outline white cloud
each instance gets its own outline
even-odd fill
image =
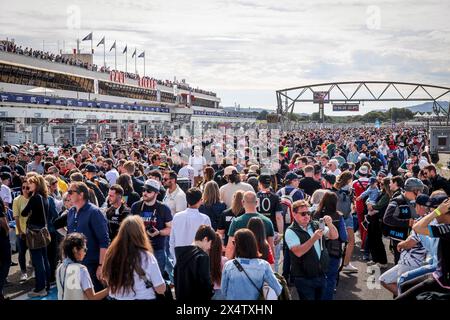
[[[75,40],[94,30],[94,47],[104,34],[107,40],[107,52],[115,39],[118,43],[118,66],[124,70],[124,58],[119,52],[127,44],[130,49],[146,50],[147,73],[158,78],[186,78],[192,85],[215,91],[222,97],[223,105],[233,105],[235,101],[243,106],[275,106],[275,89],[322,82],[348,80],[401,80],[450,85],[450,67],[448,55],[450,47],[450,22],[447,17],[450,7],[449,1],[389,0],[380,1],[370,0],[288,0],[201,0],[189,1],[161,0],[39,1],[17,0],[8,6],[2,5],[0,28],[3,37],[11,37],[23,45],[41,48],[43,39],[46,49],[56,51],[65,42],[67,51],[75,46]],[[69,29],[67,8],[77,6],[80,10],[80,29]],[[372,29],[367,20],[372,18],[373,10],[366,10],[370,5],[379,8],[379,29]],[[102,64],[102,50],[96,50],[95,62]],[[107,58],[107,64],[114,64],[113,52]],[[81,49],[88,51],[91,44],[84,42]],[[129,55],[128,68],[135,66]],[[142,60],[138,68],[142,74]]]

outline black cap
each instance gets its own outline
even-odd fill
[[[324,179],[331,184],[334,184],[336,181],[336,176],[331,174],[325,174],[323,175],[323,179]]]
[[[450,198],[446,195],[435,195],[437,196],[432,196],[430,197],[428,202],[427,202],[426,206],[432,208],[436,208],[443,202],[447,199]]]
[[[12,177],[11,173],[7,172],[1,172],[0,174],[1,180],[13,179],[12,178]]]
[[[84,171],[86,172],[90,172],[97,173],[98,171],[97,167],[96,166],[92,164],[88,164],[87,166],[86,164]]]
[[[299,176],[294,172],[288,172],[285,177],[285,181],[291,181],[297,179],[299,179]]]
[[[266,174],[263,174],[259,176],[258,181],[263,184],[267,184],[266,185],[271,183],[271,176]]]
[[[0,172],[11,172],[11,168],[9,166],[5,165],[4,165],[0,167]]]
[[[419,194],[419,195],[416,199],[416,204],[424,206],[428,206],[429,202],[429,198],[430,199],[428,195],[424,194]]]

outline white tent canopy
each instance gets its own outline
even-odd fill
[[[27,90],[28,92],[37,93],[51,93],[55,92],[54,90],[43,87],[35,87],[35,88]]]

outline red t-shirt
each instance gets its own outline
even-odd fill
[[[355,194],[355,198],[361,195],[366,189],[369,183],[369,178],[363,177],[362,177],[357,180],[353,182],[352,186],[354,190]],[[363,213],[364,209],[364,201],[366,200],[360,200],[355,202],[355,206],[356,212],[360,214]]]

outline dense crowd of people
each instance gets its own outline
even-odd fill
[[[0,51],[4,51],[17,54],[31,57],[52,62],[65,64],[80,67],[92,71],[104,73],[109,73],[113,71],[123,72],[118,70],[113,70],[108,66],[99,66],[85,62],[79,59],[66,57],[61,54],[56,54],[40,50],[36,50],[32,48],[19,46],[12,42],[4,41],[0,43]],[[209,91],[191,87],[183,81],[174,81],[148,78],[152,80],[156,80],[157,84],[172,88],[176,85],[180,89],[216,97],[216,93]],[[125,77],[134,80],[138,80],[141,78],[138,74],[130,72],[125,72]]]
[[[0,148],[1,196],[0,235],[1,251],[0,298],[11,267],[11,251],[17,251],[22,283],[35,277],[35,287],[29,297],[46,297],[55,282],[60,300],[128,300],[133,299],[220,300],[290,299],[290,287],[295,288],[300,300],[330,300],[334,298],[340,273],[356,274],[362,271],[352,265],[355,247],[358,243],[367,265],[375,265],[383,271],[378,281],[398,299],[448,299],[450,295],[450,181],[440,175],[429,154],[429,144],[426,129],[397,128],[359,129],[360,128],[302,130],[286,133],[258,130],[235,135],[212,132],[201,137],[169,137],[93,142],[74,147],[67,140],[56,149],[27,142],[20,145],[5,145]],[[30,254],[34,275],[27,268],[27,250]],[[388,261],[388,249],[394,254],[393,264]]]

